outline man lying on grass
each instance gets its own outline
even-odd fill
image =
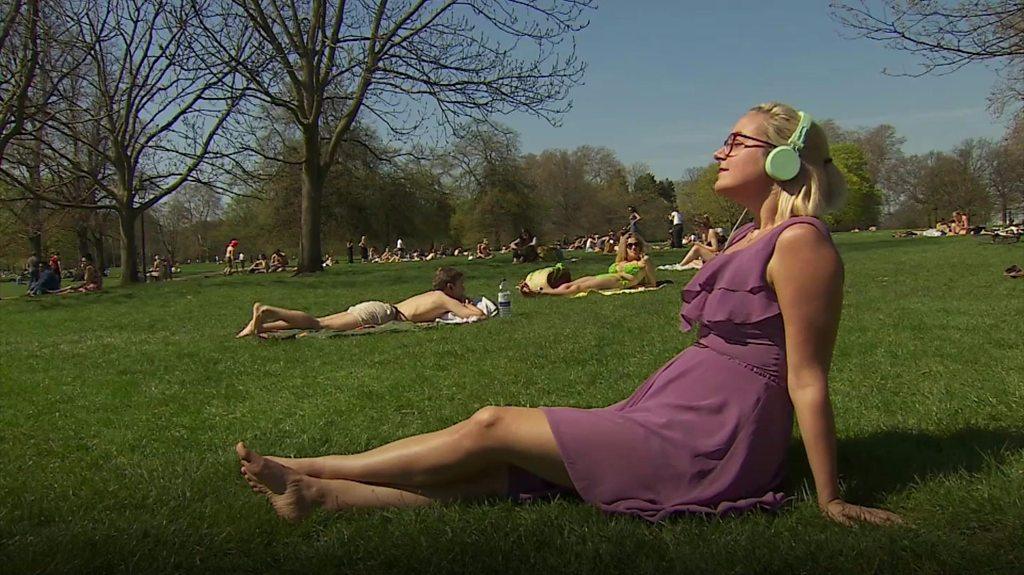
[[[461,318],[481,317],[486,314],[465,297],[463,272],[450,267],[438,268],[433,283],[434,290],[414,296],[394,305],[379,301],[367,301],[351,307],[346,311],[318,318],[304,312],[269,306],[257,302],[253,304],[252,318],[248,325],[237,334],[238,338],[275,331],[295,329],[316,330],[348,331],[366,327],[376,327],[392,321],[431,322],[450,312]]]

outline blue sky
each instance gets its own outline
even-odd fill
[[[736,119],[752,105],[774,99],[795,105],[817,118],[833,118],[847,128],[890,123],[907,140],[903,150],[910,154],[949,149],[967,137],[1001,137],[1007,122],[986,111],[987,98],[997,76],[984,66],[969,67],[951,75],[916,78],[884,76],[882,69],[914,71],[914,58],[875,42],[845,38],[841,26],[830,18],[826,1],[777,1],[723,0],[719,2],[658,0],[603,0],[598,10],[590,14],[591,25],[578,36],[578,52],[589,65],[582,85],[573,90],[574,109],[562,118],[562,127],[554,128],[540,120],[516,115],[502,120],[520,132],[523,152],[539,152],[547,148],[572,148],[585,144],[610,147],[626,165],[645,161],[659,178],[679,179],[688,167],[706,164]]]

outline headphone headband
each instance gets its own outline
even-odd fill
[[[798,111],[799,119],[798,125],[788,141],[788,145],[798,152],[803,148],[807,132],[813,121],[809,114],[802,111]]]

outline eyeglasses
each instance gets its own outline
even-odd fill
[[[738,132],[733,132],[728,135],[723,143],[725,150],[725,156],[731,156],[736,147],[749,148],[774,148],[778,146],[770,142],[763,140]],[[751,144],[741,140],[741,139],[753,141],[758,144]]]
[[[627,243],[626,246],[627,249],[639,249],[639,244],[637,243]]]

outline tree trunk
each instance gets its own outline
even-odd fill
[[[28,239],[33,256],[34,254],[42,262],[42,232],[36,228],[35,230],[31,230]]]
[[[324,179],[319,163],[319,145],[317,141],[310,142],[308,133],[306,139],[306,157],[303,165],[301,207],[300,258],[297,271],[305,273],[322,271],[321,246],[321,201]]]
[[[29,201],[29,209],[28,220],[29,218],[28,240],[33,254],[41,260],[43,257],[43,251],[42,247],[43,241],[43,226],[41,213],[42,211],[40,199],[34,198]]]
[[[83,257],[89,252],[89,230],[86,224],[79,224],[75,226],[75,232],[77,243],[79,259]]]
[[[106,263],[105,248],[102,233],[97,232],[93,234],[91,239],[92,243],[95,261],[96,269],[101,271],[106,269]]]
[[[119,223],[121,238],[121,266],[122,272],[121,285],[129,285],[139,281],[136,242],[135,222],[138,214],[132,208],[126,208],[118,211]]]

